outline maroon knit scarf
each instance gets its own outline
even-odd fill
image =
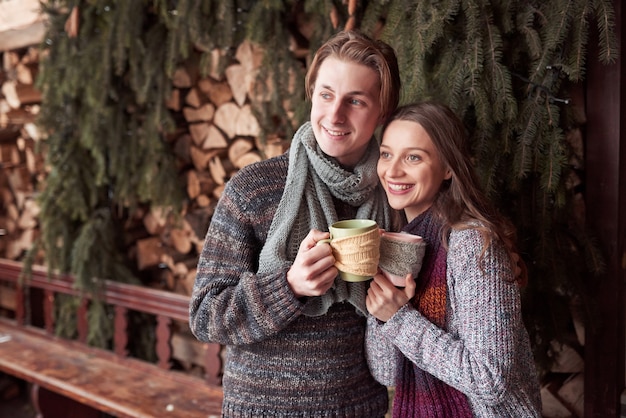
[[[473,416],[466,395],[417,367],[414,363],[403,357],[400,366],[393,407],[393,418],[421,417],[434,418],[460,418]],[[423,266],[417,281],[418,285],[413,303],[419,312],[440,328],[445,328],[447,296],[446,265],[447,252],[441,243],[441,224],[437,221],[429,210],[419,216],[407,225],[403,230],[410,233],[422,236],[428,244],[423,261]]]

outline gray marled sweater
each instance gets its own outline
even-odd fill
[[[190,325],[193,333],[200,341],[217,342],[228,346],[223,379],[224,401],[223,412],[226,417],[251,417],[272,416],[295,417],[383,417],[388,403],[386,388],[374,380],[368,369],[364,351],[365,317],[358,315],[350,303],[339,303],[332,306],[326,314],[314,317],[303,315],[303,301],[296,298],[286,282],[287,265],[283,270],[264,275],[257,275],[259,255],[284,188],[288,164],[287,155],[244,167],[230,180],[212,218],[198,266],[197,276],[190,304]],[[337,207],[339,217],[353,217],[355,209]]]
[[[447,260],[447,274],[448,298],[446,330],[442,330],[430,322],[409,304],[405,305],[385,324],[369,317],[366,341],[368,360],[373,374],[383,384],[395,386],[400,375],[396,369],[398,357],[403,355],[416,366],[467,395],[474,416],[500,418],[532,418],[541,416],[541,402],[536,371],[528,336],[522,321],[519,290],[514,282],[506,253],[501,245],[492,244],[486,252],[482,272],[478,266],[478,259],[482,246],[481,236],[475,229],[451,232]]]

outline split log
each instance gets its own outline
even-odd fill
[[[14,70],[20,62],[20,58],[19,54],[15,51],[7,51],[3,53],[3,69],[5,72],[9,72],[14,71]]]
[[[211,149],[209,150],[205,150],[195,146],[192,146],[190,149],[191,160],[195,169],[199,171],[207,170],[209,166],[209,161],[210,161],[219,154],[220,150]]]
[[[214,125],[210,125],[208,131],[207,135],[202,144],[202,148],[206,150],[221,149],[225,149],[228,145],[227,141],[222,132]]]
[[[221,129],[230,140],[235,136],[237,127],[236,128],[237,119],[240,109],[236,104],[232,102],[227,102],[217,108],[214,118],[215,125]]]
[[[289,142],[280,138],[276,136],[272,136],[261,142],[259,137],[256,138],[256,146],[262,156],[266,159],[281,155],[289,148]]]
[[[238,169],[240,169],[250,164],[261,161],[262,159],[258,152],[254,151],[251,151],[246,153],[240,157],[235,161],[232,161],[233,165]]]
[[[7,175],[7,179],[10,187],[14,195],[18,195],[21,193],[27,193],[29,194],[33,192],[34,188],[28,168],[23,164],[19,163],[14,169],[8,171]]]
[[[11,111],[11,107],[8,103],[6,99],[2,98],[0,98],[0,115],[3,115]],[[4,127],[7,125],[0,125],[0,127]],[[0,78],[0,82],[4,82],[1,80],[1,76]],[[0,74],[2,74],[1,71]]]
[[[232,139],[236,136],[250,136],[255,137],[259,135],[260,131],[260,127],[256,118],[253,114],[250,105],[245,105],[241,108],[232,102],[228,102],[217,108],[214,119],[214,123],[224,132],[229,139]]]
[[[196,87],[190,89],[185,98],[185,103],[192,107],[197,108],[203,105],[208,100]]]
[[[581,355],[573,348],[569,345],[553,341],[551,344],[550,352],[554,360],[554,361],[551,367],[551,371],[557,373],[578,373],[584,371],[584,361]]]
[[[197,196],[195,200],[196,204],[200,207],[206,207],[210,205],[211,203],[211,198],[207,195],[205,194],[201,194]]]
[[[208,64],[211,65],[207,69],[205,65],[206,74],[214,79],[219,79],[221,76],[221,62],[227,53],[224,49],[215,48],[211,49],[206,45],[199,38],[194,45],[195,49],[204,53],[209,53],[210,57]]]
[[[195,83],[197,78],[198,72],[198,68],[188,65],[186,66],[181,66],[176,69],[172,78],[172,82],[175,88],[188,88],[192,87]]]
[[[235,101],[239,106],[243,106],[246,101],[250,75],[249,71],[242,65],[238,64],[233,64],[228,67],[225,72],[226,77],[229,84]]]
[[[36,124],[34,122],[32,123],[25,123],[23,126],[23,131],[25,131],[28,137],[29,137],[35,141],[39,141],[40,140],[42,136],[41,132]],[[34,115],[38,109],[36,106],[31,106],[30,110]]]
[[[5,111],[0,111],[0,126],[17,125],[21,125],[33,123],[35,122],[36,116],[33,112],[25,110],[24,108],[10,108]],[[8,108],[8,103],[6,102]]]
[[[19,217],[19,210],[17,206],[10,198],[5,201],[5,211],[6,215],[5,219],[7,223],[4,227],[8,234],[14,234],[17,230],[17,224]]]
[[[557,393],[565,405],[567,405],[569,409],[573,411],[575,416],[580,418],[584,417],[584,374],[582,373],[571,375],[559,389]]]
[[[254,144],[252,140],[244,138],[237,138],[233,141],[232,141],[228,149],[228,157],[234,164],[242,156],[248,152],[254,149]]]
[[[197,208],[194,209],[185,215],[185,219],[193,231],[193,235],[201,240],[203,240],[207,232],[210,220],[214,212],[216,204],[214,204],[207,207]]]
[[[211,103],[207,103],[198,108],[190,107],[185,107],[183,110],[183,114],[186,121],[190,123],[197,122],[206,122],[211,121],[213,117],[215,112],[215,106]]]
[[[35,45],[36,46],[31,46],[26,49],[26,53],[21,57],[20,62],[26,65],[33,65],[38,72],[38,67],[40,58],[40,54],[39,47]]]
[[[585,346],[585,322],[582,303],[578,298],[573,300],[570,306],[570,310],[572,317],[574,328],[577,338],[578,343],[583,347]]]
[[[34,64],[27,64],[23,62],[19,62],[15,68],[17,82],[24,85],[33,85],[35,82],[37,74],[37,66]]]
[[[542,413],[542,417],[547,418],[572,418],[573,414],[564,406],[561,400],[550,390],[549,385],[545,385],[541,387]]]
[[[187,190],[187,194],[190,199],[196,199],[200,194],[200,183],[196,170],[189,170],[186,176]]]
[[[244,40],[238,47],[236,52],[235,57],[240,64],[248,71],[252,73],[258,70],[261,66],[263,62],[264,56],[264,50],[261,46],[252,43],[248,40]]]
[[[7,246],[6,253],[6,258],[13,260],[17,260],[27,251],[32,247],[35,237],[35,229],[27,229],[22,231],[19,234],[17,238],[10,241]]]
[[[182,164],[187,164],[191,163],[191,157],[192,139],[190,134],[186,133],[179,136],[175,141],[173,147],[173,151],[176,157],[181,160]]]
[[[223,165],[221,161],[218,157],[215,157],[209,161],[209,170],[213,179],[217,185],[224,185],[226,178],[226,172]]]
[[[213,196],[217,199],[218,199],[221,197],[225,187],[224,183],[220,185],[216,186],[213,192]]]
[[[171,245],[178,253],[183,254],[187,254],[193,249],[192,242],[190,236],[190,228],[175,228],[170,231],[170,235],[169,240]]]
[[[6,286],[2,286],[0,289],[0,308],[5,309],[12,311],[16,311],[16,305],[17,297],[15,288]]]
[[[178,293],[190,296],[193,290],[196,274],[196,268],[188,271],[186,275],[178,278],[176,291]]]
[[[200,147],[204,142],[208,135],[210,126],[212,126],[208,123],[203,122],[199,123],[194,123],[189,125],[189,131],[194,144]]]
[[[25,163],[27,171],[32,175],[37,175],[37,173],[41,171],[37,163],[37,158],[35,155],[33,150],[27,147],[24,151],[25,159]]]
[[[199,181],[200,189],[200,196],[205,195],[210,195],[213,191],[217,185],[209,172],[205,171],[201,171],[196,173]]]
[[[143,216],[142,221],[144,226],[148,232],[152,235],[159,235],[163,230],[167,222],[167,213],[163,208],[151,208],[151,210]]]
[[[0,18],[0,51],[9,51],[40,44],[44,38],[46,30],[46,15],[40,13],[41,8],[38,0],[20,0],[18,1],[0,1],[0,16],[10,16],[10,18]]]
[[[165,252],[161,238],[157,236],[148,238],[137,241],[137,268],[141,271],[151,268],[158,267]]]
[[[3,167],[12,167],[20,163],[20,156],[18,151],[16,147],[11,145],[4,145],[0,144],[0,162]]]
[[[0,143],[6,143],[13,144],[17,139],[20,135],[20,131],[19,127],[15,126],[8,126],[8,127],[1,129],[0,130]]]
[[[34,229],[38,224],[37,218],[40,212],[39,206],[35,200],[30,198],[24,202],[24,206],[18,220],[17,225],[20,229]]]
[[[204,367],[205,349],[204,344],[199,341],[194,337],[183,334],[179,332],[175,332],[172,337],[171,341],[173,357],[180,361]]]
[[[32,85],[20,84],[15,81],[9,80],[2,84],[2,92],[11,108],[16,109],[23,105],[33,104],[41,102],[41,93]]]
[[[166,107],[174,111],[179,111],[181,108],[181,93],[179,89],[175,88],[171,92],[170,96],[166,102]]]
[[[257,119],[254,115],[252,111],[252,107],[249,105],[244,105],[241,109],[237,116],[236,123],[236,127],[235,134],[239,136],[244,136],[259,137],[261,129]]]
[[[225,103],[230,102],[233,98],[233,94],[231,89],[227,82],[224,81],[220,82],[216,81],[211,78],[204,78],[198,81],[198,88],[208,97],[210,101],[214,106],[218,108]]]
[[[192,123],[189,126],[190,133],[194,144],[205,150],[218,149],[225,149],[228,145],[227,141],[222,132],[213,125],[207,122]]]

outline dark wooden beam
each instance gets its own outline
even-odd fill
[[[597,321],[592,321],[586,329],[585,368],[585,417],[620,417],[620,398],[625,386],[625,315],[626,251],[625,247],[626,227],[626,133],[622,121],[626,115],[626,69],[623,50],[619,51],[621,56],[614,64],[607,66],[599,63],[594,49],[590,49],[588,64],[587,82],[586,181],[586,200],[588,221],[599,241],[607,262],[606,271],[601,277],[590,277],[590,295],[598,311]],[[626,44],[622,0],[614,0],[618,41],[621,49]],[[597,32],[590,40],[590,45],[597,45]]]

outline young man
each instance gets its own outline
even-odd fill
[[[374,130],[398,105],[400,81],[396,57],[392,48],[359,33],[350,31],[337,34],[318,50],[306,76],[307,94],[312,103],[311,118],[295,134],[289,151],[281,156],[246,167],[230,180],[212,218],[200,259],[190,306],[190,327],[198,339],[227,345],[227,353],[223,380],[224,396],[223,413],[225,417],[279,416],[300,417],[383,417],[387,410],[387,390],[370,375],[364,353],[365,311],[365,283],[346,283],[339,279],[329,244],[316,246],[316,242],[329,236],[327,226],[341,219],[364,218],[376,220],[381,228],[391,229],[392,214],[377,178],[376,167],[379,152]]]

